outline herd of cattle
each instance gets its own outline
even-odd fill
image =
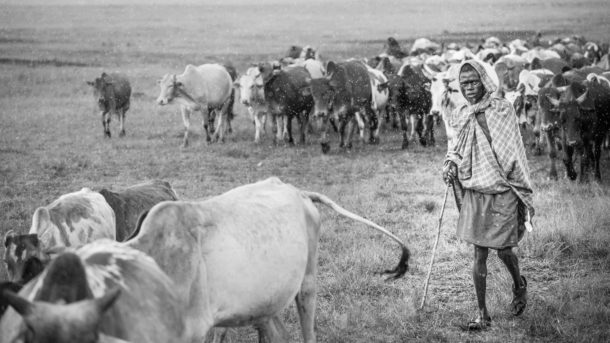
[[[368,143],[379,143],[380,123],[402,130],[402,149],[408,148],[409,142],[418,139],[422,145],[434,144],[434,125],[443,122],[449,146],[458,133],[453,115],[466,101],[459,90],[458,75],[460,62],[469,59],[476,59],[482,62],[500,89],[499,95],[512,102],[522,128],[526,143],[539,153],[546,147],[551,160],[550,177],[557,178],[555,162],[558,150],[562,150],[567,176],[574,180],[578,175],[574,169],[575,151],[581,155],[581,176],[586,179],[589,164],[594,163],[595,177],[600,178],[599,162],[601,147],[610,127],[610,64],[607,44],[601,44],[576,36],[544,42],[539,35],[527,40],[516,39],[505,43],[492,36],[475,46],[441,45],[426,39],[417,39],[407,54],[393,37],[389,37],[382,53],[374,57],[323,62],[313,47],[290,47],[286,56],[274,61],[256,63],[239,75],[232,65],[208,64],[198,66],[188,65],[182,74],[167,74],[160,81],[159,105],[180,104],[185,128],[183,146],[187,146],[191,113],[201,111],[207,141],[222,141],[231,128],[234,101],[238,99],[248,110],[254,124],[254,141],[258,143],[265,129],[267,117],[273,122],[274,142],[286,140],[293,145],[292,120],[296,119],[300,127],[300,142],[305,143],[307,133],[317,130],[323,153],[329,152],[329,128],[333,128],[340,136],[340,146],[350,148],[356,128],[361,141],[365,141],[368,127]],[[125,135],[124,126],[125,111],[129,108],[130,86],[124,75],[104,74],[91,83],[102,114],[105,135],[109,136],[110,113],[117,113],[121,122],[121,135]]]
[[[223,341],[227,327],[254,325],[263,341],[286,342],[287,336],[280,313],[295,299],[305,342],[315,342],[314,324],[318,246],[321,223],[320,214],[313,203],[321,203],[347,217],[366,224],[388,236],[401,246],[402,255],[397,268],[383,272],[399,278],[407,272],[409,251],[402,241],[384,228],[344,209],[322,194],[300,190],[275,178],[239,187],[217,196],[195,201],[180,200],[170,184],[164,181],[151,181],[116,192],[106,189],[95,191],[89,188],[63,195],[48,205],[38,208],[33,215],[29,234],[9,232],[4,237],[8,281],[0,283],[0,342],[94,343],[99,342],[202,342],[215,326],[214,341]]]
[[[94,190],[87,188],[63,196],[34,212],[28,235],[10,231],[4,237],[7,280],[0,284],[0,342],[201,342],[214,327],[215,342],[224,340],[223,328],[254,324],[262,341],[287,342],[287,334],[279,314],[295,299],[304,342],[315,342],[314,323],[318,242],[321,227],[320,214],[313,203],[323,204],[345,216],[364,223],[390,237],[400,245],[403,252],[397,267],[386,272],[398,278],[406,274],[410,252],[401,240],[382,227],[348,211],[321,194],[301,190],[271,178],[202,200],[182,201],[166,181],[149,181],[117,192],[106,189]],[[594,163],[596,178],[601,178],[599,163],[602,144],[610,128],[610,92],[608,47],[573,36],[544,45],[538,35],[531,41],[515,40],[506,44],[492,36],[474,49],[451,44],[445,47],[425,39],[416,40],[409,53],[404,52],[395,39],[389,38],[382,54],[369,59],[322,62],[315,49],[291,47],[288,55],[277,61],[258,63],[239,76],[233,67],[219,64],[188,65],[182,75],[168,74],[161,79],[158,105],[180,104],[185,127],[183,144],[187,146],[191,113],[200,110],[207,141],[222,140],[231,129],[234,101],[238,100],[247,107],[255,126],[255,141],[259,143],[268,116],[275,125],[275,139],[294,143],[290,121],[296,118],[300,125],[300,142],[305,143],[310,121],[317,121],[323,153],[329,152],[330,127],[340,134],[340,145],[349,148],[356,129],[363,142],[368,128],[368,143],[378,144],[380,122],[402,127],[404,149],[417,135],[421,144],[434,143],[433,124],[442,118],[450,146],[456,137],[455,110],[466,104],[458,85],[459,64],[466,59],[480,59],[498,86],[498,94],[512,102],[524,133],[530,132],[535,139],[527,142],[540,151],[546,144],[552,161],[551,177],[558,176],[554,162],[558,149],[562,149],[568,177],[576,178],[573,162],[574,151],[582,153],[580,176],[585,179],[590,162]],[[101,113],[105,136],[110,137],[110,115],[119,115],[121,136],[125,135],[124,120],[130,105],[131,87],[125,75],[104,73],[91,83]]]

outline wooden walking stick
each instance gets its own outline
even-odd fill
[[[434,244],[431,258],[427,275],[424,286],[424,292],[421,304],[419,309],[422,310],[425,304],[428,288],[430,278],[433,264],[437,247],[439,241],[441,230],[441,225],[445,207],[447,200],[448,195],[450,186],[450,184],[447,184],[444,196],[444,198],[439,218],[436,239]]]

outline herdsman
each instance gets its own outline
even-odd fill
[[[512,250],[524,234],[526,221],[529,221],[534,212],[532,205],[532,190],[526,156],[513,106],[507,101],[496,95],[497,86],[493,82],[486,70],[479,62],[470,60],[462,64],[459,75],[460,89],[468,103],[456,111],[456,126],[460,129],[456,145],[449,149],[443,170],[443,177],[446,183],[461,183],[461,206],[457,228],[457,236],[463,240],[474,245],[474,255],[473,278],[478,304],[479,313],[475,319],[467,323],[467,330],[483,330],[492,323],[486,304],[486,284],[488,252],[490,248],[497,250],[498,256],[506,266],[514,282],[511,309],[513,315],[518,316],[523,312],[526,306],[526,280],[520,273],[517,256]]]

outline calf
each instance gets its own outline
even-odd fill
[[[197,330],[196,334],[201,340],[212,327],[224,327],[254,325],[258,327],[261,341],[276,342],[288,340],[280,315],[292,300],[296,300],[304,342],[315,342],[314,322],[316,295],[316,282],[319,235],[321,231],[321,217],[313,202],[326,205],[343,215],[367,224],[384,233],[401,245],[402,254],[398,267],[387,272],[398,278],[406,273],[409,251],[398,238],[379,226],[342,208],[323,195],[298,189],[274,177],[260,182],[239,187],[220,195],[200,201],[163,202],[153,207],[142,221],[138,234],[125,244],[150,255],[174,282],[176,291],[183,303],[187,304],[187,327]]]
[[[204,64],[199,66],[187,65],[184,72],[180,75],[172,74],[166,74],[159,82],[161,91],[156,103],[163,106],[175,102],[180,104],[185,129],[183,141],[183,147],[188,146],[188,136],[190,125],[190,116],[193,111],[201,111],[203,118],[203,127],[206,137],[206,141],[224,141],[224,136],[227,124],[228,110],[230,103],[233,82],[229,73],[225,67],[219,64]],[[216,113],[217,121],[212,138],[209,133],[208,128],[214,121],[214,117],[209,115],[211,111]]]
[[[93,87],[93,95],[101,114],[104,133],[105,137],[111,138],[110,125],[112,113],[118,117],[120,124],[120,130],[119,137],[125,136],[125,130],[124,125],[126,112],[130,107],[131,86],[126,76],[118,73],[112,73],[108,74],[104,72],[101,76],[93,81],[87,81],[87,84]]]
[[[0,321],[1,338],[3,342],[48,343],[124,343],[131,342],[154,343],[190,343],[192,331],[185,325],[185,305],[176,293],[176,286],[150,257],[141,252],[107,240],[89,243],[74,252],[63,253],[53,260],[44,272],[25,286],[18,295],[6,290],[0,298],[11,306]]]

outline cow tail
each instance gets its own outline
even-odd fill
[[[123,241],[125,242],[129,241],[136,237],[139,233],[143,222],[147,216],[149,212],[149,210],[145,210],[147,211],[142,212],[139,217],[134,231]]]
[[[369,220],[362,217],[343,208],[324,195],[315,192],[305,191],[301,190],[302,194],[309,198],[313,202],[324,204],[344,216],[368,225],[388,236],[399,244],[402,249],[402,254],[398,264],[394,269],[381,272],[379,274],[393,274],[386,279],[388,280],[401,278],[408,270],[408,261],[410,256],[410,252],[406,245],[396,236],[384,228]]]

